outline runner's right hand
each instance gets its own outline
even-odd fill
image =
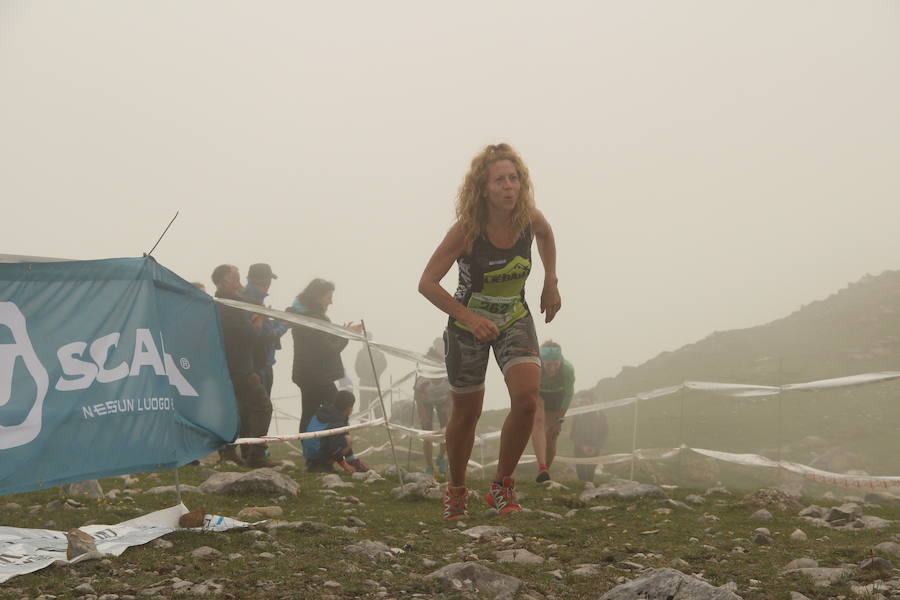
[[[490,341],[499,337],[499,330],[496,324],[490,320],[469,310],[465,317],[461,321],[475,336],[479,341],[484,342]]]

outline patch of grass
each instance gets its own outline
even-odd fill
[[[570,489],[550,491],[523,476],[519,486],[525,496],[524,507],[562,514],[576,508],[574,516],[557,519],[531,512],[503,518],[489,516],[484,500],[472,500],[473,517],[464,525],[505,525],[511,531],[509,540],[472,541],[460,533],[464,527],[442,521],[438,501],[395,499],[389,491],[398,485],[396,479],[338,489],[337,496],[323,493],[318,476],[290,467],[284,472],[300,483],[301,491],[297,497],[199,495],[184,493],[184,503],[190,508],[204,507],[210,513],[233,516],[246,506],[280,505],[284,511],[283,520],[324,523],[327,527],[238,530],[222,533],[175,532],[164,537],[174,545],[164,550],[151,543],[128,550],[120,557],[59,568],[53,567],[13,579],[0,587],[0,599],[34,598],[43,593],[63,598],[81,597],[75,587],[89,581],[98,596],[105,593],[143,597],[142,591],[173,577],[197,583],[213,578],[224,586],[223,598],[358,598],[431,596],[443,588],[424,576],[451,562],[478,560],[496,571],[522,578],[526,589],[551,599],[594,598],[636,574],[625,562],[651,567],[673,567],[687,573],[699,573],[714,586],[733,581],[745,600],[786,599],[791,589],[815,599],[851,594],[848,582],[840,582],[823,591],[801,576],[779,573],[793,558],[810,557],[831,568],[869,557],[873,546],[900,533],[896,525],[881,531],[841,531],[818,529],[792,513],[773,512],[773,520],[761,523],[747,520],[756,507],[736,505],[740,496],[724,499],[712,497],[694,511],[670,506],[665,500],[601,501],[611,509],[593,512],[579,497],[581,483],[563,480]],[[175,504],[174,494],[134,494],[132,503],[124,499],[81,500],[83,508],[46,508],[59,494],[57,489],[4,497],[0,502],[3,524],[15,526],[67,530],[92,521],[111,524]],[[346,546],[365,539],[380,541],[398,550],[394,561],[370,562],[347,552]],[[542,566],[496,563],[497,549],[524,548],[547,559]],[[139,490],[175,482],[171,472],[136,475]],[[178,471],[183,484],[197,485],[207,478],[210,468],[191,466]],[[773,545],[763,547],[750,541],[754,528],[765,526],[773,533]],[[600,574],[589,578],[569,574],[582,563],[601,564]],[[202,546],[214,547],[222,554],[211,560],[192,558],[191,551]],[[900,506],[865,510],[886,519],[900,520]],[[347,524],[351,515],[365,522],[356,534],[332,528]],[[798,526],[809,534],[808,542],[794,543],[787,538]],[[124,487],[120,477],[101,481],[105,490]],[[678,501],[701,490],[677,489],[670,494]],[[276,458],[301,459],[286,454],[286,446],[272,447]],[[473,478],[469,486],[483,492],[487,481]],[[176,595],[170,584],[158,589],[161,597]],[[360,503],[342,502],[339,498],[353,495]],[[458,592],[444,592],[444,599],[462,597]],[[339,588],[324,587],[327,580],[341,583]],[[562,570],[561,581],[550,572]],[[711,514],[719,520],[699,518]]]

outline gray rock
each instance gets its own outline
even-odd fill
[[[79,529],[74,529],[64,534],[67,540],[67,559],[71,560],[79,556],[98,552],[95,541],[92,536]]]
[[[796,529],[790,534],[789,539],[795,542],[803,542],[808,540],[808,537],[806,533],[799,529]]]
[[[406,483],[401,487],[393,488],[390,493],[396,498],[402,498],[407,496],[433,500],[440,500],[443,496],[443,492],[438,484],[433,481],[423,481],[411,483]]]
[[[216,558],[222,554],[220,551],[214,548],[206,546],[202,546],[195,549],[191,552],[191,557],[201,559],[212,560]]]
[[[359,518],[354,516],[349,516],[347,519],[347,525],[351,527],[365,527],[367,526],[366,522]]]
[[[581,494],[579,499],[583,502],[588,502],[599,499],[606,499],[610,498],[624,500],[630,500],[642,498],[648,498],[669,499],[664,491],[658,486],[630,481],[618,480],[611,483],[601,485],[594,488],[587,488]]]
[[[819,566],[816,560],[809,558],[801,558],[793,560],[786,565],[782,570],[784,572],[802,568],[816,568]]]
[[[883,573],[890,573],[893,569],[893,565],[889,560],[879,557],[870,557],[860,562],[859,566],[859,570],[864,572]]]
[[[574,576],[591,577],[601,574],[604,566],[597,564],[578,564],[574,570],[570,574]]]
[[[390,547],[381,542],[368,540],[361,540],[361,541],[345,547],[344,550],[349,553],[361,556],[373,561],[392,561],[396,560],[394,555],[391,551]]]
[[[850,569],[844,568],[802,568],[784,572],[787,573],[801,573],[811,578],[817,587],[822,587],[830,585],[837,582],[841,579],[849,576],[851,573]]]
[[[543,557],[536,555],[525,549],[508,549],[495,552],[498,562],[510,562],[524,564],[542,564],[545,560]]]
[[[825,508],[815,505],[811,505],[799,511],[799,516],[812,518],[819,519],[823,518],[826,512]]]
[[[150,494],[176,494],[176,486],[172,485],[167,486],[158,486],[148,489],[143,493]],[[204,492],[197,486],[183,484],[179,486],[182,493],[194,493],[203,494]]]
[[[752,514],[750,517],[750,520],[755,521],[769,521],[773,519],[771,512],[765,509],[760,509]]]
[[[896,557],[900,557],[900,544],[893,542],[884,542],[875,546],[875,550],[877,550],[883,553],[895,556]]]
[[[438,580],[444,583],[448,591],[459,591],[465,587],[464,582],[468,580],[472,590],[491,597],[513,597],[522,585],[522,581],[517,578],[495,572],[485,566],[472,562],[450,564],[426,576],[426,579]]]
[[[780,511],[796,510],[800,507],[799,496],[782,488],[774,488],[770,487],[757,490],[745,496],[741,501],[742,504],[748,505],[765,507]]]
[[[862,516],[863,512],[861,507],[857,504],[853,503],[849,503],[839,506],[841,507],[833,507],[829,509],[824,517],[825,521],[829,523],[833,523],[841,521],[849,521]]]
[[[321,479],[321,484],[323,488],[330,489],[350,487],[354,487],[353,483],[344,481],[339,474],[334,473],[324,475]]]
[[[675,600],[742,600],[739,596],[728,590],[716,587],[673,569],[663,568],[649,570],[642,577],[614,588],[601,596],[599,600],[636,600],[640,598]]]
[[[63,496],[86,497],[84,498],[98,499],[104,497],[104,492],[98,480],[90,480],[80,482],[72,483],[61,486]]]
[[[717,495],[732,496],[732,493],[724,487],[712,487],[714,488],[709,488],[705,491],[704,495],[706,496]]]
[[[504,537],[509,531],[508,527],[498,526],[492,526],[482,525],[478,526],[472,527],[461,532],[463,534],[473,539],[494,539]]]
[[[226,487],[243,476],[243,472],[226,471],[228,472],[217,472],[209,476],[199,487],[202,492],[209,494],[215,494],[224,493]]]
[[[790,599],[788,600],[810,600],[809,598],[801,593],[793,591],[791,591],[790,594]]]
[[[888,505],[895,505],[900,504],[900,495],[894,494],[889,492],[876,491],[865,494],[864,501],[875,504]]]
[[[261,468],[244,473],[226,472],[214,474],[201,485],[200,489],[206,493],[247,494],[286,495],[295,496],[299,493],[300,486],[293,479],[277,471],[267,468]]]
[[[685,502],[692,504],[699,505],[705,503],[706,499],[701,496],[696,494],[692,494],[685,497]]]

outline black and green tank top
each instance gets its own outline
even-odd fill
[[[474,240],[471,253],[458,258],[459,282],[454,298],[477,314],[493,321],[501,331],[529,314],[524,294],[524,287],[532,265],[531,256],[532,232],[529,226],[510,249],[499,249],[490,242],[485,234],[481,234]],[[461,323],[451,318],[450,325],[463,330],[469,330]]]

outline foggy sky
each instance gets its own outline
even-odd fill
[[[555,229],[563,309],[551,325],[538,324],[539,337],[556,339],[577,369],[577,388],[718,331],[773,321],[865,275],[900,268],[900,110],[900,4],[893,2],[723,2],[712,0],[668,2],[314,3],[274,2],[0,2],[0,252],[78,258],[137,256],[150,248],[176,210],[182,213],[153,256],[184,278],[206,282],[217,263],[269,262],[279,277],[272,287],[271,306],[283,309],[312,276],[329,278],[338,285],[330,314],[336,322],[364,319],[378,340],[424,352],[447,319],[415,291],[428,256],[452,223],[454,196],[473,155],[486,144],[506,140],[520,151],[532,172],[537,203]],[[275,395],[291,393],[289,348],[280,354]],[[499,408],[507,401],[493,364],[486,405]],[[536,312],[543,274],[538,266],[529,281],[528,301]],[[400,377],[409,366],[393,360],[390,371]],[[443,283],[451,291],[457,281],[455,266]],[[356,348],[351,346],[344,359],[351,371]]]

